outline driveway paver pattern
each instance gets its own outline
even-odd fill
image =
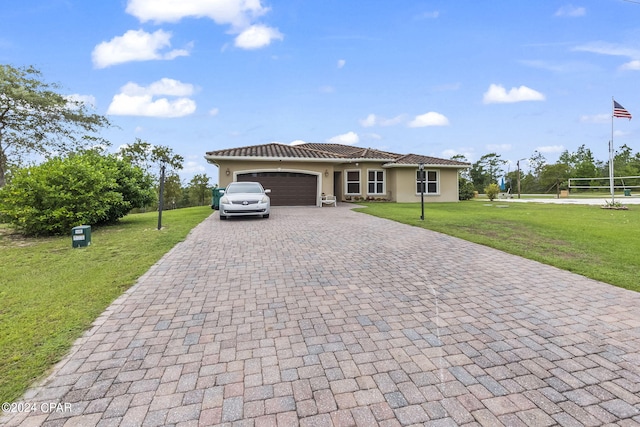
[[[146,273],[102,315],[42,384],[28,391],[21,401],[65,404],[65,409],[6,414],[0,421],[9,426],[186,426],[209,425],[250,426],[455,426],[640,425],[640,295],[515,256],[433,232],[354,212],[344,206],[319,208],[274,208],[270,220],[246,219],[220,221],[214,213]]]

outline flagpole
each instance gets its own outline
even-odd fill
[[[611,127],[611,137],[609,145],[609,168],[610,190],[611,194],[612,206],[615,202],[614,189],[614,179],[613,156],[613,137],[614,133],[613,126],[615,102],[612,96],[612,104]]]

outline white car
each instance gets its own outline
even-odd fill
[[[259,182],[232,182],[223,190],[221,190],[222,196],[220,199],[219,210],[220,219],[223,220],[233,216],[260,216],[263,218],[269,218],[270,210],[270,197],[266,194],[271,193],[269,189],[265,190]]]

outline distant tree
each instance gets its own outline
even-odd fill
[[[201,206],[206,205],[205,201],[210,195],[210,178],[205,174],[196,174],[191,180],[188,187],[190,195],[195,202],[196,205]]]
[[[180,180],[175,171],[183,168],[184,159],[181,155],[175,154],[170,147],[158,145],[153,145],[136,137],[136,141],[132,144],[121,147],[118,153],[118,156],[138,166],[153,176],[159,183],[162,168],[169,168],[165,172],[166,181],[171,175],[176,175],[179,186],[181,189]],[[165,187],[164,195],[171,193],[171,200],[164,199],[163,207],[177,207],[177,202],[183,198],[170,192],[175,191],[175,182],[173,182],[169,190]],[[158,194],[160,186],[158,184]],[[160,193],[157,198],[160,199]],[[176,178],[171,178],[175,181]]]
[[[170,147],[159,145],[153,145],[136,137],[136,141],[132,144],[121,147],[118,154],[121,157],[129,160],[129,161],[155,176],[159,176],[160,167],[164,165],[168,167],[170,171],[179,170],[183,168],[184,159],[181,155],[175,154]]]
[[[59,94],[60,87],[56,84],[44,82],[41,72],[33,67],[15,68],[9,65],[0,65],[0,188],[6,184],[6,173],[11,165],[19,166],[27,156],[37,154],[46,158],[101,144],[108,145],[107,141],[94,134],[101,128],[110,126],[110,122],[105,117],[89,112],[89,108],[82,102]]]
[[[453,156],[449,159],[461,162],[469,163],[468,159],[462,154],[457,154]],[[469,173],[469,168],[467,168],[460,171],[460,177],[464,178],[466,180],[470,181],[471,177]]]
[[[625,144],[616,151],[614,158],[614,164],[615,176],[636,176],[640,175],[640,156],[636,154],[634,157],[633,150]]]
[[[502,166],[506,164],[507,162],[501,158],[500,154],[492,153],[484,155],[476,162],[472,166],[470,170],[470,176],[477,191],[484,191],[485,187],[492,183],[497,183],[499,177],[503,172]]]
[[[175,209],[179,207],[182,207],[181,204],[183,200],[183,190],[181,181],[179,175],[174,173],[171,173],[167,175],[164,186],[164,209]]]
[[[598,176],[598,171],[595,159],[591,150],[582,145],[580,148],[579,154],[577,157],[577,161],[572,172],[573,177],[577,177],[592,178]]]
[[[583,144],[574,152],[570,152],[566,150],[560,154],[558,162],[568,166],[570,177],[575,178],[590,178],[598,176],[598,169],[596,165],[596,162],[590,149],[589,149]]]
[[[551,165],[545,165],[542,169],[539,180],[543,193],[553,192],[557,185],[563,185],[571,176],[571,171],[570,166],[565,163],[559,163],[561,162]]]
[[[529,164],[535,178],[539,178],[543,167],[547,164],[546,158],[540,152],[536,150],[529,159]]]

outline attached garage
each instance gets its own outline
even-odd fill
[[[317,205],[318,183],[318,176],[304,173],[279,171],[277,172],[263,172],[241,173],[237,175],[237,181],[255,181],[260,182],[265,189],[271,189],[270,197],[272,206],[302,206]]]

